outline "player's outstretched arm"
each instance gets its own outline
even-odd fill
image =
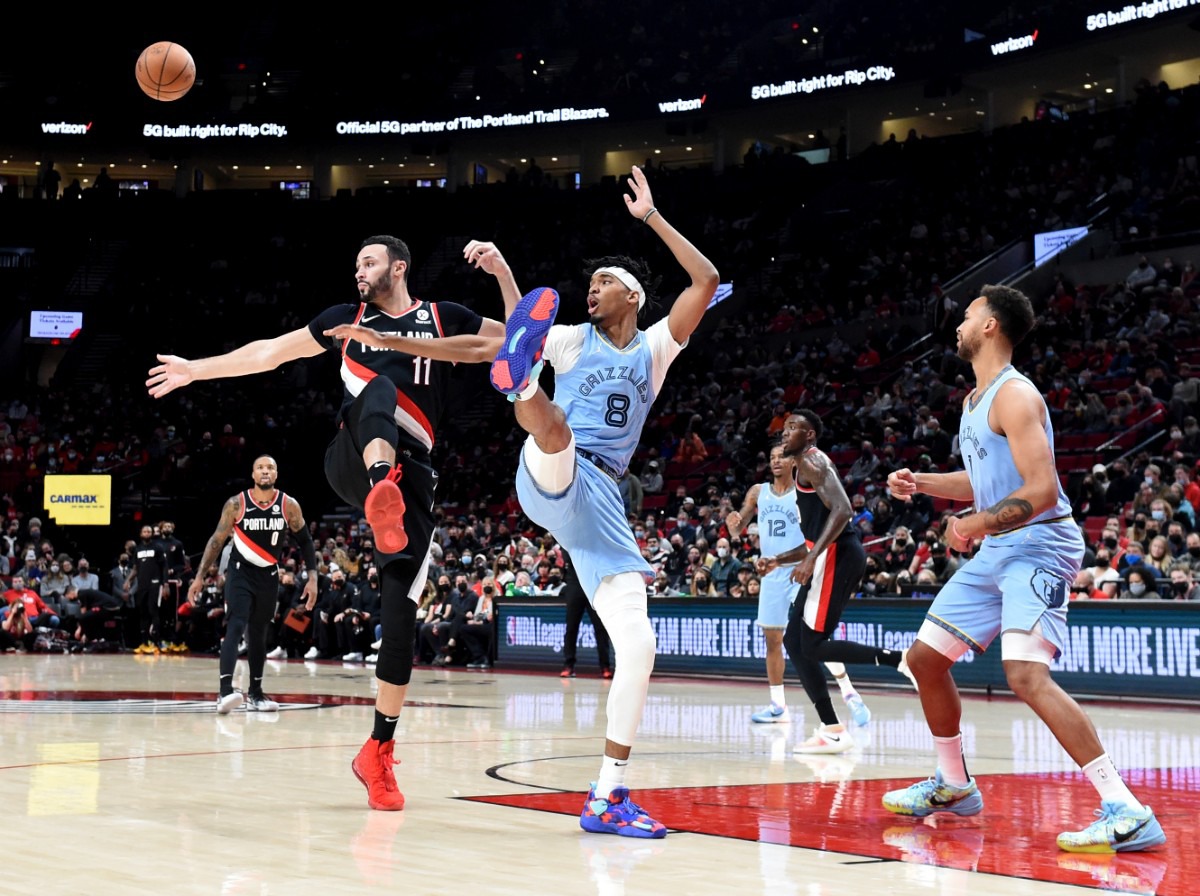
[[[719,284],[719,274],[714,264],[668,222],[655,206],[645,174],[639,167],[633,166],[627,183],[632,193],[623,195],[626,206],[631,215],[643,222],[659,236],[691,279],[691,283],[674,302],[668,316],[668,324],[673,338],[680,345],[688,340],[702,318]]]
[[[495,277],[500,288],[505,308],[505,321],[522,297],[511,268],[496,245],[488,241],[472,240],[466,246],[463,253],[466,260],[477,268]],[[487,334],[487,321],[480,333]],[[499,335],[503,335],[503,325]]]
[[[159,398],[196,380],[206,380],[248,375],[270,371],[290,361],[320,354],[324,349],[311,334],[307,326],[271,339],[257,340],[221,355],[191,360],[173,355],[155,355],[161,363],[150,369],[146,383],[150,396]]]
[[[408,337],[396,334],[378,332],[369,328],[348,324],[342,324],[324,331],[324,335],[341,340],[352,339],[372,347],[401,352],[434,360],[461,363],[491,362],[503,343],[503,326],[491,320],[501,328],[499,335],[474,334],[461,334],[431,339]]]
[[[961,502],[971,502],[975,498],[968,474],[964,471],[957,471],[949,473],[917,473],[907,468],[890,472],[887,481],[888,490],[895,497],[909,502],[915,494],[920,493]]]

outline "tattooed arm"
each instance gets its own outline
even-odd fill
[[[214,571],[222,549],[232,533],[233,527],[241,508],[240,494],[229,498],[223,507],[217,527],[207,543],[201,559],[195,571],[194,577],[189,587],[187,599],[194,606],[204,584],[204,578],[210,571]]]
[[[954,521],[951,527],[951,546],[956,548],[972,539],[1018,527],[1054,506],[1058,495],[1058,475],[1050,445],[1043,427],[1046,410],[1040,396],[1027,383],[1013,379],[1001,387],[992,405],[989,422],[994,430],[1008,439],[1016,468],[1023,482],[1020,487],[991,506]]]
[[[804,544],[785,552],[772,559],[775,565],[797,564],[791,575],[791,581],[805,585],[812,577],[817,560],[827,548],[842,535],[853,516],[852,505],[836,469],[828,456],[819,450],[805,453],[797,462],[796,477],[798,484],[806,484],[814,490],[830,511],[821,532],[810,549]]]

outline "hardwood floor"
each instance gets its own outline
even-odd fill
[[[398,778],[408,804],[399,814],[371,811],[349,765],[372,725],[374,679],[371,667],[325,662],[268,662],[264,687],[282,706],[281,712],[215,714],[216,660],[208,657],[0,655],[0,788],[11,837],[0,893],[88,893],[326,894],[389,891],[417,894],[757,894],[817,896],[865,893],[994,896],[1050,896],[1094,890],[1179,895],[1200,893],[1200,859],[1193,848],[1200,830],[1200,718],[1195,709],[1122,703],[1085,704],[1123,774],[1141,799],[1153,806],[1170,839],[1154,853],[1082,856],[1059,853],[1054,835],[1089,823],[1099,798],[1030,711],[1012,699],[965,697],[964,734],[970,769],[978,778],[987,804],[981,816],[920,821],[891,815],[880,807],[880,794],[933,772],[933,746],[914,695],[908,690],[867,691],[873,721],[854,731],[857,747],[843,756],[796,756],[791,748],[816,722],[799,686],[789,681],[790,725],[753,725],[748,717],[766,702],[766,682],[655,678],[627,776],[634,798],[671,830],[666,839],[651,841],[584,833],[577,824],[584,793],[600,767],[608,683],[582,669],[574,680],[541,673],[416,669],[397,737]]]

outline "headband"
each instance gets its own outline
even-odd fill
[[[645,292],[636,277],[623,267],[599,267],[593,272],[593,276],[600,273],[606,273],[611,275],[631,291],[635,291],[639,294],[638,307],[639,312],[645,303],[646,297]]]

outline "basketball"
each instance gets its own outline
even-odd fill
[[[149,46],[139,55],[135,68],[137,82],[143,92],[153,99],[163,101],[174,101],[184,96],[193,86],[195,79],[195,66],[191,54],[181,45],[167,41],[160,41]]]

